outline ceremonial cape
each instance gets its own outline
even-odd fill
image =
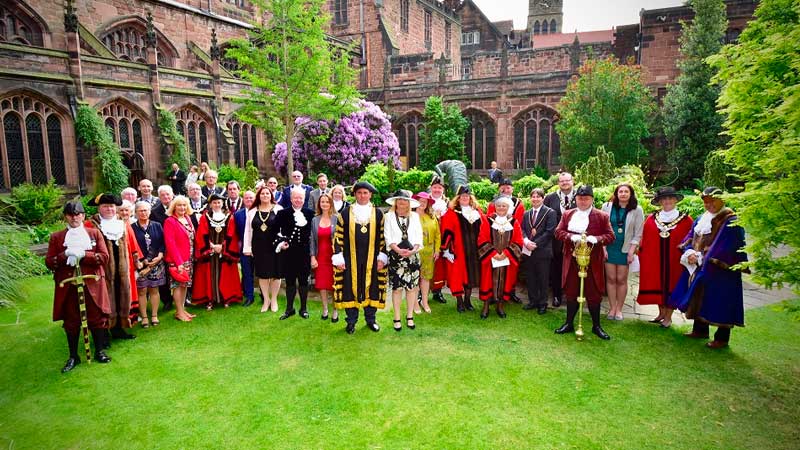
[[[210,210],[202,215],[195,233],[194,252],[195,262],[192,287],[192,304],[204,304],[218,300],[226,305],[242,301],[242,290],[238,268],[239,252],[239,241],[236,231],[233,215],[228,214],[219,232],[211,226],[208,215]],[[222,254],[212,253],[211,243],[222,244]],[[215,288],[219,293],[219,299],[215,294]]]
[[[690,230],[692,225],[692,219],[687,215],[680,215],[667,237],[662,237],[656,221],[658,211],[646,218],[643,228],[643,235],[639,249],[640,271],[640,280],[639,291],[636,302],[643,305],[649,304],[662,305],[666,304],[683,271],[680,261],[682,252],[679,247]]]
[[[492,214],[483,221],[478,239],[478,253],[481,263],[480,300],[487,300],[492,299],[509,301],[514,292],[521,255],[523,241],[520,223],[512,217],[509,221],[513,228],[508,231],[500,231],[491,227],[497,216]],[[509,259],[510,265],[496,268],[492,267],[492,258],[500,253],[504,254]]]
[[[344,208],[336,224],[333,243],[333,251],[334,255],[341,253],[345,261],[344,271],[334,267],[334,303],[337,309],[373,307],[382,309],[385,305],[385,298],[388,266],[378,270],[378,256],[385,247],[385,241],[383,227],[383,213],[378,209],[373,207],[369,223],[363,225],[357,223],[352,205]]]

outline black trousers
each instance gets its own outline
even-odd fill
[[[718,327],[714,335],[714,340],[727,343],[730,340],[731,328],[727,327]],[[693,332],[697,334],[709,335],[710,331],[710,327],[709,323],[699,320],[695,320],[693,326]]]
[[[349,324],[353,324],[357,323],[359,316],[359,308],[345,308],[346,316],[346,322]],[[364,314],[365,320],[367,324],[372,324],[376,322],[376,314],[377,308],[370,306],[364,308]]]
[[[551,258],[536,258],[526,257],[524,264],[524,268],[525,272],[529,303],[535,306],[545,306],[547,303],[547,289],[550,277],[550,272]]]

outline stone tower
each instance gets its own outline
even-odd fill
[[[562,33],[563,17],[563,0],[529,0],[529,11],[527,25],[527,29],[531,36],[542,34]]]

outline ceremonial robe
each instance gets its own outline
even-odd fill
[[[509,301],[514,291],[517,279],[523,242],[520,223],[511,217],[508,222],[512,230],[502,231],[493,227],[497,216],[493,214],[486,217],[482,222],[478,242],[478,253],[481,260],[480,293],[480,299],[486,301],[491,299]],[[507,257],[510,263],[509,265],[495,268],[491,265],[493,257],[502,253]]]
[[[702,253],[702,264],[692,276],[684,269],[670,299],[670,306],[685,312],[688,319],[699,319],[710,324],[725,327],[744,326],[744,317],[742,279],[740,271],[730,269],[734,265],[747,260],[746,254],[741,251],[745,244],[743,228],[733,223],[736,219],[734,212],[728,208],[723,208],[712,220],[712,231],[708,234],[702,235],[694,233],[694,227],[701,218],[696,219],[681,247],[683,251],[691,249]]]
[[[607,245],[616,239],[607,214],[592,206],[589,216],[589,224],[585,232],[587,236],[596,236],[599,242],[593,246],[588,269],[588,275],[585,280],[584,295],[590,304],[600,304],[602,297],[605,292],[604,257],[603,246]],[[579,297],[579,288],[578,265],[572,254],[575,247],[570,237],[574,234],[568,230],[570,219],[579,210],[575,208],[564,212],[561,220],[555,231],[556,238],[563,243],[562,280],[562,286],[565,297],[574,298]]]
[[[682,252],[679,247],[692,227],[693,222],[690,216],[682,214],[670,224],[662,224],[662,226],[669,225],[670,230],[665,230],[666,238],[660,235],[661,231],[658,226],[658,212],[653,212],[645,221],[639,250],[640,270],[640,280],[639,291],[636,302],[643,305],[653,304],[658,305],[666,305],[683,271],[680,261]]]
[[[210,302],[228,304],[242,301],[242,290],[238,268],[239,250],[239,241],[236,231],[233,215],[227,214],[218,229],[213,223],[209,216],[212,212],[208,211],[202,215],[195,234],[194,251],[195,262],[192,289],[192,303],[198,305],[205,304]],[[213,253],[211,248],[211,244],[222,244],[222,254]]]
[[[447,284],[453,296],[464,295],[465,289],[478,288],[480,280],[480,262],[477,250],[477,243],[481,225],[485,218],[480,208],[475,208],[481,217],[472,223],[462,216],[460,205],[448,211],[442,217],[442,235],[441,252],[448,250],[455,256],[453,263],[443,257],[439,260],[445,260]]]
[[[374,307],[382,309],[385,305],[385,298],[387,278],[387,265],[382,270],[378,270],[378,256],[385,247],[385,241],[383,227],[383,213],[377,208],[373,207],[369,223],[362,225],[357,223],[352,205],[344,209],[337,221],[334,236],[334,255],[342,253],[345,261],[345,270],[334,267],[334,303],[337,309]]]

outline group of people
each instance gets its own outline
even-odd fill
[[[600,323],[601,296],[609,294],[609,320],[621,320],[629,267],[641,260],[640,304],[659,304],[659,316],[653,321],[669,328],[674,307],[696,320],[690,337],[708,337],[708,323],[720,326],[710,347],[726,346],[732,325],[743,325],[740,273],[730,268],[742,260],[743,232],[731,222],[736,218],[723,204],[719,190],[708,188],[703,194],[707,212],[695,221],[675,208],[682,195],[667,187],[659,190],[652,202],[662,208],[645,219],[632,186],[620,184],[602,210],[596,209],[591,186],[574,187],[570,173],[559,175],[559,190],[550,194],[535,188],[530,194],[531,208],[526,211],[508,179],[499,180],[499,193],[484,213],[468,186],[461,186],[452,199],[446,198],[444,181],[435,176],[426,192],[396,191],[387,201],[388,213],[372,202],[376,189],[364,180],[352,186],[353,204],[347,202],[344,186],[329,187],[326,175],[317,175],[317,189],[303,183],[303,173],[293,171],[290,184],[280,190],[274,177],[243,193],[235,180],[217,187],[217,173],[203,165],[203,173],[185,186],[187,195],[175,195],[174,185],[161,185],[154,197],[152,182],[142,179],[137,189],[99,195],[88,203],[99,211],[88,219],[81,202],[68,202],[63,210],[67,228],[52,234],[45,262],[55,274],[54,320],[63,320],[70,353],[64,372],[78,365],[79,334],[82,329],[88,355],[88,331],[95,342],[95,360],[107,363],[111,339],[135,339],[127,330],[139,321],[143,329],[159,325],[159,306],[174,304],[176,321],[189,322],[196,316],[185,307],[226,308],[235,303],[254,304],[256,282],[263,298],[262,312],[277,312],[279,287],[285,282],[286,305],[279,319],[309,316],[307,305],[311,274],[322,301],[322,320],[339,321],[339,310],[345,310],[346,333],[353,334],[362,309],[368,329],[377,332],[376,310],[385,307],[387,287],[393,304],[393,330],[416,329],[413,315],[431,311],[428,298],[446,303],[441,291],[446,285],[455,299],[458,312],[473,311],[472,292],[483,302],[480,317],[485,320],[493,303],[498,317],[506,317],[505,304],[517,300],[515,290],[521,272],[527,285],[528,301],[524,309],[547,313],[549,289],[554,308],[566,303],[567,320],[555,333],[572,333],[580,294],[587,300],[594,335],[609,340]],[[591,246],[591,260],[583,291],[579,292],[579,268],[571,253],[578,244]]]

